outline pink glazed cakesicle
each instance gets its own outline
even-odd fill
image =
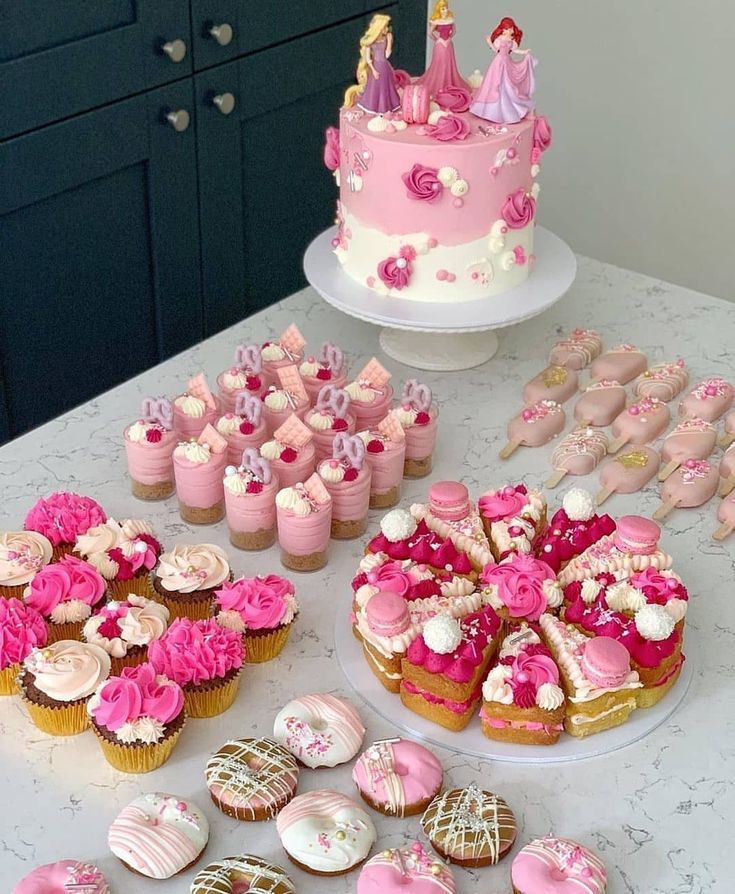
[[[549,355],[549,363],[553,365],[560,365],[572,370],[581,370],[590,364],[593,360],[599,356],[602,350],[602,341],[599,335],[595,330],[579,328],[575,328],[568,336],[560,340],[553,346]]]
[[[660,458],[657,451],[647,446],[641,446],[633,448],[628,448],[606,463],[601,467],[600,476],[601,489],[595,497],[595,501],[598,506],[605,502],[611,494],[616,493],[626,494],[636,492],[643,488],[656,474],[660,465]]]
[[[608,350],[593,361],[590,368],[591,381],[598,381],[604,379],[613,379],[624,385],[643,373],[647,367],[647,357],[636,347],[629,344],[622,344]]]
[[[727,449],[720,462],[719,472],[721,479],[719,490],[719,495],[722,497],[728,496],[735,487],[735,443]]]
[[[718,440],[718,445],[724,449],[730,446],[735,440],[735,410],[731,410],[725,417],[724,422],[724,431],[720,436]]]
[[[701,382],[685,396],[679,405],[679,415],[684,418],[693,417],[701,418],[712,423],[720,418],[732,405],[735,391],[730,383],[719,377],[712,377]]]
[[[654,397],[665,402],[671,401],[687,386],[689,379],[688,371],[684,360],[679,359],[672,363],[659,363],[648,368],[635,383],[635,395],[639,398],[650,398]]]
[[[731,494],[720,502],[717,512],[717,518],[720,524],[713,534],[715,540],[723,540],[730,535],[735,528],[735,494]]]
[[[609,453],[616,453],[626,444],[630,443],[638,446],[654,441],[667,427],[670,421],[670,412],[666,404],[656,398],[645,398],[632,404],[621,412],[612,423],[612,432],[614,440],[610,442]]]
[[[562,404],[578,391],[578,380],[577,373],[573,370],[560,365],[551,365],[538,374],[525,385],[523,391],[523,399],[525,403],[532,404],[545,399],[552,400]]]
[[[683,420],[665,436],[662,449],[662,460],[664,465],[659,472],[658,479],[663,482],[677,469],[683,461],[690,458],[699,459],[705,459],[710,456],[715,446],[716,436],[716,431],[713,425],[705,420],[693,418]]]
[[[609,425],[618,414],[624,409],[627,397],[624,386],[615,380],[603,379],[588,385],[575,404],[574,417],[581,425],[603,427]]]
[[[502,459],[507,459],[520,446],[538,447],[547,443],[555,437],[564,429],[566,418],[563,409],[557,402],[549,400],[541,400],[530,406],[526,407],[508,423],[507,433],[508,441],[499,454]]]
[[[555,488],[567,474],[580,476],[590,474],[606,455],[608,448],[608,439],[604,432],[591,428],[578,428],[570,432],[556,447],[552,454],[552,467],[554,471],[546,483],[547,488]]]
[[[662,484],[661,493],[662,504],[656,511],[653,517],[658,520],[664,519],[674,508],[693,508],[704,504],[716,493],[719,481],[719,473],[717,465],[704,460],[686,459],[677,470]]]

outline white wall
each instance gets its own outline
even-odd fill
[[[512,15],[524,32],[523,46],[530,47],[538,59],[536,99],[539,111],[549,118],[556,142],[544,158],[538,220],[566,239],[577,252],[726,298],[735,297],[735,2],[726,0],[514,0],[500,4],[483,0],[452,0],[458,31],[454,44],[463,74],[485,69],[491,56],[483,38],[504,15]]]

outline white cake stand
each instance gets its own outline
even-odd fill
[[[413,300],[397,296],[382,296],[349,277],[333,252],[331,243],[337,229],[332,228],[319,235],[307,249],[304,259],[304,269],[308,281],[327,302],[342,312],[366,322],[382,326],[379,343],[387,355],[408,366],[422,369],[448,371],[473,368],[489,360],[497,352],[498,340],[495,330],[520,322],[542,313],[563,297],[574,281],[577,269],[575,256],[567,244],[548,230],[537,226],[534,239],[536,266],[528,281],[498,296],[451,303]]]

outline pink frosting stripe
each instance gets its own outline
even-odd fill
[[[276,819],[277,830],[280,836],[293,825],[303,820],[323,816],[334,819],[342,811],[363,813],[362,809],[351,799],[339,792],[331,790],[322,790],[299,795],[295,798],[281,810]]]
[[[239,668],[243,665],[244,648],[240,634],[219,626],[215,619],[202,620],[194,622],[187,618],[178,618],[171,625],[162,638],[151,643],[148,649],[149,660],[159,674],[163,674],[182,686],[189,684],[196,686],[203,682],[224,677],[231,671]]]
[[[134,853],[136,868],[152,879],[164,879],[170,877],[170,869],[176,866],[185,867],[196,860],[200,851],[193,839],[172,823],[158,822],[153,833],[147,813],[133,804],[122,810],[110,828],[108,835],[108,842],[114,853]]]

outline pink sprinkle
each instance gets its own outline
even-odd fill
[[[451,283],[455,282],[456,279],[456,275],[452,273],[448,273],[447,276],[447,282]]]
[[[182,811],[183,812],[187,810],[188,806],[185,801],[184,803],[183,801],[179,801],[176,806],[178,810]]]
[[[513,159],[516,157],[517,153],[515,149],[515,148],[510,147],[507,151],[507,156],[509,159]]]
[[[499,169],[494,166],[490,168],[490,174],[493,176],[497,176],[498,172]]]
[[[446,281],[448,274],[447,270],[442,268],[437,271],[436,276],[437,280],[442,281]]]
[[[373,276],[369,276],[366,281],[367,285],[369,288],[373,288],[375,284],[375,279]]]
[[[629,414],[635,416],[639,415],[640,411],[639,407],[636,405],[632,405],[628,410]]]
[[[533,415],[532,411],[529,409],[525,409],[522,414],[522,419],[523,417],[524,421],[528,421],[532,419]]]
[[[472,273],[471,276],[473,280],[477,280],[479,277],[478,271],[477,273],[476,271]]]
[[[430,239],[429,237],[427,244],[430,249],[435,249],[438,245],[438,241],[436,238],[432,237]]]
[[[331,459],[333,460],[330,460],[329,464],[331,468],[336,468],[339,466],[339,462],[335,459]]]
[[[464,203],[463,199],[459,197],[456,197],[453,202],[454,207],[459,208],[463,207]]]
[[[710,385],[706,387],[706,394],[709,396],[716,396],[717,394],[717,390],[716,386]]]
[[[689,459],[685,462],[685,466],[690,469],[695,467],[696,463],[693,459]]]

